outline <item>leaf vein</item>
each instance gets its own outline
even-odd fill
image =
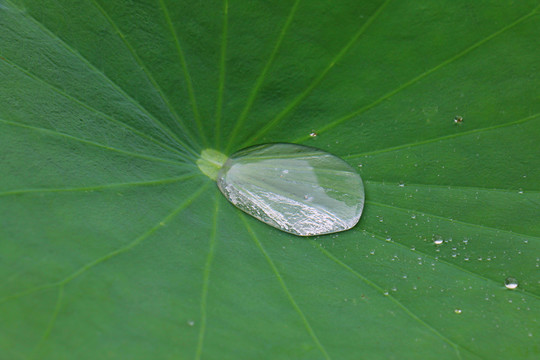
[[[442,340],[451,346],[455,351],[458,359],[462,359],[459,349],[459,345],[455,343],[451,340],[443,335],[439,331],[429,324],[420,318],[394,297],[390,295],[385,296],[396,305],[409,316],[419,323],[427,328]],[[343,262],[337,258],[332,254],[314,241],[310,240],[313,246],[322,252],[326,256],[336,263],[350,272],[365,283],[378,291],[382,295],[384,294],[385,290],[370,280],[359,273],[348,265]]]
[[[0,193],[0,197],[5,196],[39,193],[50,193],[73,192],[87,192],[103,190],[114,188],[123,187],[151,186],[154,185],[162,185],[174,183],[189,179],[198,176],[202,176],[202,173],[188,173],[183,176],[172,178],[168,178],[149,181],[137,182],[114,183],[95,186],[81,187],[59,188],[48,188],[24,189],[12,190]]]
[[[327,360],[331,358],[317,336],[310,324],[307,318],[297,303],[292,295],[279,271],[253,230],[246,220],[244,215],[239,212],[238,213],[247,231],[257,247],[261,252],[270,266],[280,285],[289,301],[301,319],[308,333],[319,349]]]
[[[5,0],[9,3],[28,19],[34,23],[50,36],[58,41],[60,45],[72,54],[77,57],[91,69],[96,73],[100,74],[110,85],[127,99],[131,103],[138,107],[142,111],[166,134],[183,146],[196,157],[198,157],[198,153],[188,146],[167,127],[138,102],[129,95],[109,77],[102,71],[101,71],[71,46],[64,41],[56,34],[50,30],[45,25],[29,14],[29,12],[19,8],[13,4],[12,0]]]
[[[139,136],[139,137],[144,138],[154,143],[163,148],[174,152],[181,156],[188,161],[186,154],[181,152],[177,149],[153,137],[142,132],[123,122],[118,120],[112,116],[102,112],[93,107],[86,102],[84,102],[70,95],[63,90],[57,87],[51,83],[32,73],[28,70],[8,59],[3,57],[6,62],[30,78],[36,81],[46,85],[55,92],[89,110],[97,115],[102,117],[113,123],[117,124],[131,131]]]
[[[201,296],[201,325],[199,331],[195,359],[200,360],[202,355],[205,335],[206,331],[207,313],[207,301],[210,279],[210,274],[212,262],[214,257],[217,232],[217,221],[219,209],[219,194],[216,194],[215,201],[215,206],[209,245],[209,249],[204,266],[202,291]]]
[[[197,127],[200,133],[203,134],[203,127],[201,121],[200,113],[199,112],[191,77],[187,64],[184,53],[181,46],[177,32],[172,22],[169,11],[165,4],[163,0],[159,0],[160,5],[164,13],[168,26],[175,41],[175,44],[186,81],[187,85],[188,93]],[[203,142],[207,138],[203,136]]]
[[[218,95],[216,103],[215,122],[215,137],[216,147],[219,147],[220,141],[220,135],[222,115],[223,101],[225,83],[226,65],[226,58],[228,26],[228,0],[224,0],[223,5],[223,20],[221,40],[220,57],[219,72],[218,91]]]
[[[445,221],[463,225],[468,226],[479,228],[485,230],[505,233],[510,235],[533,239],[540,240],[540,237],[536,236],[519,233],[513,231],[496,228],[474,223],[471,223],[453,219],[449,219],[442,216],[437,215],[424,212],[413,209],[403,208],[392,205],[367,200],[365,202],[376,206],[389,208],[400,211],[408,213],[412,211],[421,214],[426,215],[430,217],[439,219]]]
[[[535,114],[515,121],[488,127],[481,128],[463,132],[439,137],[424,140],[400,145],[383,149],[367,152],[345,156],[346,159],[350,159],[359,157],[372,155],[394,151],[398,150],[407,149],[414,147],[446,140],[458,138],[464,136],[475,134],[512,126],[525,123],[536,119],[540,116],[540,112]]]
[[[36,131],[44,133],[48,135],[61,137],[88,145],[104,149],[109,151],[116,152],[133,157],[140,158],[147,160],[172,164],[179,166],[185,166],[185,163],[177,161],[137,153],[112,147],[88,140],[87,140],[63,133],[53,130],[37,127],[10,121],[0,119],[0,123],[10,126],[24,128],[29,130]]]
[[[138,55],[133,47],[124,34],[113,19],[97,1],[98,0],[91,0],[94,5],[100,12],[114,30],[120,39],[128,49],[136,63],[138,64],[163,101],[170,113],[177,122],[181,129],[187,134],[189,139],[193,140],[194,139],[191,133],[172,105],[155,79],[148,69],[146,65]],[[203,142],[207,142],[203,133],[200,133]]]
[[[226,148],[227,153],[233,145],[238,132],[244,123],[246,118],[266,77],[268,71],[276,56],[287,31],[293,19],[299,4],[301,0],[296,0],[292,7],[288,16],[281,30],[276,43],[270,56],[259,76],[238,119],[229,138],[229,141]]]
[[[318,130],[317,133],[320,134],[333,128],[367,111],[402,91],[449,64],[454,62],[464,56],[496,37],[521,23],[536,14],[538,7],[534,9],[534,10],[502,28],[472,45],[464,50],[424,72],[389,92],[373,102],[359,109],[332,122]],[[300,142],[308,140],[310,136],[304,136],[294,141],[296,142]]]
[[[321,82],[335,65],[337,63],[344,57],[362,35],[382,12],[390,0],[385,0],[381,5],[367,20],[325,68],[308,86],[305,90],[288,104],[277,116],[264,126],[246,142],[241,146],[244,147],[249,146],[249,145],[275,127],[307,97]]]

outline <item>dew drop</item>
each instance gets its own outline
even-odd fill
[[[318,134],[314,131],[313,131],[308,135],[313,138],[318,136]]]
[[[441,236],[434,236],[433,240],[434,244],[439,245],[441,245],[443,242],[443,240]]]
[[[195,322],[192,320],[188,320],[187,323],[189,326],[194,326]]]
[[[462,314],[462,310],[460,309],[456,309],[455,308],[454,313],[460,315],[458,314]]]
[[[506,288],[512,290],[517,288],[519,284],[518,283],[517,279],[516,279],[512,277],[507,277],[505,280],[504,284]]]
[[[404,187],[406,185],[402,182],[401,182],[397,185],[400,187]]]
[[[204,174],[216,176],[217,185],[225,197],[239,209],[267,224],[286,232],[301,236],[329,234],[350,229],[356,225],[362,213],[364,202],[364,188],[359,174],[345,161],[324,151],[311,147],[293,144],[273,143],[246,148],[233,154],[224,162],[224,155],[214,150],[205,149],[197,163]]]

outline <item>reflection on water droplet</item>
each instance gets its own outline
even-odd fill
[[[313,131],[308,135],[311,137],[316,137],[318,134],[314,131]]]
[[[456,314],[462,314],[462,310],[460,309],[455,309],[454,312]]]
[[[512,277],[507,277],[509,278],[506,278],[504,283],[506,288],[512,290],[517,288],[519,284],[518,283],[517,279],[516,279]]]
[[[400,182],[399,185],[399,187],[403,187],[406,185],[402,182]]]
[[[387,292],[386,290],[383,294],[383,295],[388,296],[389,294],[388,290]]]
[[[192,320],[188,320],[187,323],[189,326],[194,326],[195,322]]]
[[[226,198],[237,207],[248,214],[266,223],[283,231],[302,236],[327,234],[347,230],[355,226],[361,215],[364,203],[364,191],[362,181],[357,172],[342,159],[316,148],[293,144],[275,143],[255,146],[237,152],[230,157],[219,171],[217,178],[217,185]]]
[[[436,236],[433,237],[433,240],[434,244],[439,245],[443,243],[443,240],[441,236],[436,235]]]

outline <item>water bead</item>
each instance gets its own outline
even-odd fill
[[[231,203],[241,210],[267,224],[286,232],[302,236],[307,236],[333,233],[350,229],[356,225],[362,213],[364,202],[364,191],[362,181],[358,173],[343,160],[329,153],[312,147],[283,143],[276,143],[253,146],[239,151],[229,157],[218,172],[216,180],[220,190]]]
[[[505,280],[504,284],[506,288],[512,290],[516,289],[519,285],[518,280],[512,277],[507,277]]]

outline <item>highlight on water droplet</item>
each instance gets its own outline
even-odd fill
[[[505,280],[504,284],[506,288],[512,290],[516,289],[519,285],[518,280],[512,277],[507,277]]]
[[[444,241],[442,237],[438,235],[436,235],[433,237],[433,241],[435,245],[441,245]]]
[[[458,308],[457,307],[454,311],[454,313],[460,315],[458,314],[462,314],[462,310]]]
[[[327,152],[311,147],[285,143],[273,143],[246,148],[235,153],[223,163],[223,154],[217,155],[215,150],[205,150],[197,163],[203,172],[212,178],[215,174],[218,187],[225,197],[236,207],[259,220],[283,231],[301,236],[321,235],[347,230],[356,225],[362,213],[364,202],[364,190],[362,181],[358,173],[345,161]],[[214,169],[221,164],[217,174]]]
[[[311,137],[317,137],[318,134],[314,131],[313,131],[308,135]]]

